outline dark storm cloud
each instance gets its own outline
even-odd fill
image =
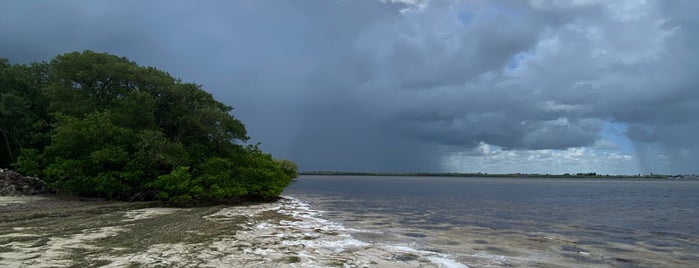
[[[630,125],[625,135],[634,142],[640,162],[650,170],[696,171],[699,146],[691,133],[696,133],[699,95],[697,76],[698,21],[692,11],[699,9],[695,1],[422,1],[358,1],[175,1],[67,2],[5,1],[0,4],[0,56],[15,62],[49,60],[52,55],[75,50],[89,49],[119,54],[143,64],[159,67],[184,80],[199,83],[224,102],[237,108],[233,113],[245,122],[252,137],[277,156],[296,160],[304,170],[326,169],[349,170],[442,171],[445,158],[460,152],[467,155],[488,143],[506,150],[566,149],[601,144],[600,132],[608,121]]]

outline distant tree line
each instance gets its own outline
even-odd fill
[[[59,55],[49,62],[38,62],[26,65],[11,64],[5,59],[0,59],[0,167],[12,167],[23,174],[38,176],[46,181],[56,192],[88,197],[101,197],[126,200],[147,200],[160,199],[182,204],[192,202],[219,202],[242,199],[264,199],[277,197],[297,174],[297,166],[289,160],[277,160],[261,151],[258,145],[246,145],[248,138],[244,124],[230,114],[232,108],[217,101],[197,84],[183,82],[158,69],[140,66],[126,58],[103,53],[85,51]]]
[[[491,173],[484,173],[480,172],[474,173],[454,173],[456,172],[442,173],[414,172],[409,173],[391,172],[363,172],[341,171],[306,171],[298,173],[302,175],[334,175],[357,176],[412,176],[435,177],[484,177],[507,178],[603,178],[634,178],[657,179],[664,179],[668,177],[666,175],[656,174],[620,175],[598,174],[594,172],[590,173],[580,173],[572,174],[568,173],[562,174],[550,174],[528,173],[507,173],[503,174]]]

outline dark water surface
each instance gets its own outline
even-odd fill
[[[325,211],[325,218],[342,223],[347,226],[372,232],[352,234],[358,239],[374,243],[396,243],[420,249],[450,254],[457,261],[473,267],[523,266],[536,267],[577,267],[581,266],[618,267],[699,267],[699,181],[640,180],[624,179],[607,180],[587,179],[485,178],[358,176],[302,176],[287,188],[285,194],[308,202],[317,209]]]

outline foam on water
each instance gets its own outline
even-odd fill
[[[367,231],[346,227],[342,224],[322,218],[322,211],[312,209],[310,205],[292,197],[284,197],[274,203],[230,207],[224,208],[203,218],[209,220],[224,223],[236,223],[242,228],[229,236],[217,237],[211,241],[194,244],[154,244],[145,251],[121,256],[106,256],[102,259],[111,260],[110,267],[122,267],[135,264],[145,266],[170,265],[176,264],[183,266],[193,265],[218,267],[222,266],[245,267],[324,267],[340,265],[346,267],[467,267],[445,254],[416,249],[407,245],[372,243],[355,238],[352,234],[363,233]]]
[[[125,214],[126,219],[121,220],[123,221],[134,221],[153,218],[159,216],[171,214],[179,211],[184,209],[172,208],[147,208],[143,209],[139,209],[127,211]]]
[[[441,257],[433,256],[429,256],[428,259],[437,264],[441,267],[456,268],[466,268],[469,267],[465,265],[450,259]]]
[[[303,245],[304,254],[299,254],[309,261],[317,262],[326,253],[337,254],[333,258],[338,258],[349,261],[344,264],[355,265],[360,263],[352,263],[351,260],[363,260],[375,263],[382,263],[388,265],[417,265],[443,267],[467,267],[445,254],[424,250],[419,250],[407,245],[376,243],[371,243],[354,238],[351,234],[360,233],[378,233],[378,232],[345,227],[343,224],[327,220],[322,218],[322,211],[312,209],[309,204],[292,197],[285,196],[280,202],[279,212],[292,217],[293,220],[281,220],[278,225],[264,225],[266,230],[272,230],[277,227],[286,230],[286,235],[278,233],[277,238],[282,238],[282,245],[287,246]],[[295,234],[302,234],[301,240]],[[415,256],[408,258],[400,258],[404,256]]]

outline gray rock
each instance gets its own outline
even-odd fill
[[[27,195],[33,195],[45,193],[47,188],[45,182],[35,177],[24,176],[14,171],[6,169],[0,169],[0,196]]]

